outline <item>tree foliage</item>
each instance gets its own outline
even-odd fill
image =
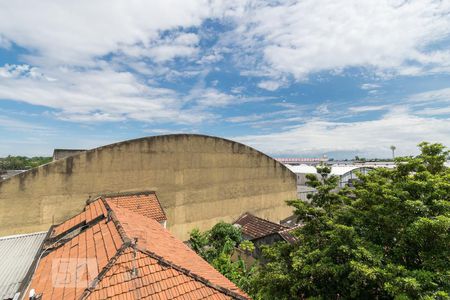
[[[252,276],[252,269],[247,267],[242,259],[232,260],[232,255],[238,245],[243,251],[253,252],[254,248],[253,244],[249,241],[243,241],[240,229],[230,224],[223,222],[218,222],[211,230],[204,232],[194,229],[190,234],[189,245],[195,251],[221,273],[244,290],[248,290]]]
[[[52,161],[52,157],[31,157],[31,158],[23,156],[6,156],[8,157],[0,158],[0,170],[23,170],[33,168]]]
[[[329,171],[323,170],[325,179],[321,181],[309,175],[309,184],[317,189],[317,193],[310,197],[310,203],[297,200],[288,202],[295,208],[295,213],[305,225],[296,231],[299,241],[296,245],[281,243],[264,249],[264,262],[253,280],[251,291],[257,299],[425,299],[450,299],[450,170],[443,165],[450,154],[442,144],[420,143],[421,154],[415,157],[396,158],[396,169],[377,168],[366,175],[359,174],[360,181],[355,183],[355,188],[335,192],[337,181],[333,176],[328,176]]]

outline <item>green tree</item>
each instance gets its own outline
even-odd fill
[[[23,156],[6,156],[8,157],[0,158],[0,170],[24,170],[40,166],[40,165],[45,164],[52,161],[52,157],[31,157],[31,158]]]
[[[260,266],[251,286],[256,299],[297,299],[301,298],[322,299],[450,299],[450,170],[443,165],[450,153],[440,144],[420,143],[421,154],[416,157],[396,158],[396,169],[376,169],[365,175],[360,175],[354,189],[344,189],[338,193],[332,188],[334,178],[325,176],[323,181],[310,177],[310,184],[319,191],[312,196],[310,203],[297,200],[288,202],[295,208],[295,213],[305,225],[296,231],[299,241],[296,245],[280,244],[263,249],[265,263]]]
[[[250,287],[253,270],[247,267],[242,259],[233,260],[232,256],[237,246],[243,251],[252,252],[254,248],[253,244],[249,241],[243,241],[241,230],[231,224],[223,222],[218,222],[211,230],[204,232],[194,229],[190,234],[189,245],[195,251],[221,273],[244,290],[248,290]]]

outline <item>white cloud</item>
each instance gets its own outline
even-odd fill
[[[188,1],[184,0],[160,1],[110,1],[102,0],[93,2],[85,0],[75,2],[42,0],[37,3],[18,1],[1,1],[0,6],[0,35],[6,40],[33,51],[29,58],[32,62],[43,61],[47,64],[65,64],[84,65],[92,63],[93,59],[115,52],[123,48],[140,45],[145,49],[155,41],[160,39],[160,33],[164,31],[195,26],[199,26],[204,19],[213,15],[214,6],[207,0]],[[174,43],[193,43],[193,37],[185,36]],[[187,51],[181,47],[182,53]],[[175,49],[168,49],[173,53]]]
[[[107,68],[98,70],[80,71],[68,68],[61,68],[50,73],[52,80],[48,80],[46,75],[38,76],[30,75],[32,69],[34,73],[41,74],[39,70],[24,66],[7,66],[0,70],[0,74],[4,77],[0,82],[0,99],[11,99],[28,103],[34,105],[44,106],[56,110],[55,116],[64,120],[83,122],[94,121],[116,121],[130,119],[146,122],[161,122],[194,123],[201,122],[208,118],[208,114],[199,110],[182,109],[184,103],[181,96],[173,90],[149,86],[141,82],[132,74],[128,72],[120,72]]]
[[[0,48],[4,48],[6,49],[10,48],[11,44],[8,40],[1,35],[0,36]]]
[[[426,102],[433,103],[446,102],[450,102],[450,88],[445,88],[441,89],[433,90],[430,91],[419,93],[413,95],[408,98],[411,102]]]
[[[233,123],[241,123],[255,121],[260,120],[264,118],[264,114],[253,114],[249,115],[237,116],[227,118],[226,121]]]
[[[203,107],[221,107],[230,105],[237,101],[238,98],[236,96],[224,93],[220,91],[215,88],[193,88],[190,92],[186,99],[194,101],[200,106]]]
[[[231,88],[231,93],[236,94],[240,94],[242,93],[247,89],[243,86],[239,86]]]
[[[324,103],[319,105],[318,105],[315,112],[316,112],[316,114],[322,115],[330,113],[330,111],[328,107],[328,104]]]
[[[186,58],[193,57],[199,52],[198,45],[199,39],[197,35],[193,33],[181,33],[179,32],[163,38],[148,45],[144,45],[140,44],[136,45],[122,47],[121,50],[125,55],[136,58],[140,58],[147,57],[152,58],[155,62],[160,63],[168,61],[178,57],[184,57]]]
[[[417,112],[416,113],[420,115],[436,116],[441,115],[450,115],[450,107],[441,107],[439,108],[426,108]]]
[[[379,84],[370,83],[366,83],[361,85],[361,89],[366,90],[372,90],[377,89],[381,87]]]
[[[267,153],[278,155],[283,154],[318,155],[329,152],[360,153],[369,157],[389,156],[389,145],[397,145],[398,155],[409,155],[417,152],[417,144],[422,141],[440,142],[450,146],[450,119],[425,118],[412,115],[403,110],[393,110],[377,120],[353,122],[336,122],[320,120],[311,120],[301,125],[295,126],[288,130],[265,135],[236,136],[234,139],[250,145]]]
[[[404,1],[400,2],[387,0],[373,1],[348,0],[342,1],[324,0],[319,3],[314,0],[303,1],[269,2],[253,2],[238,21],[239,27],[229,38],[242,48],[237,52],[242,58],[242,62],[248,62],[250,69],[259,68],[260,72],[271,72],[276,76],[283,74],[289,74],[300,80],[306,79],[313,72],[340,70],[350,67],[362,67],[373,69],[378,73],[389,73],[415,75],[438,68],[444,70],[450,66],[448,50],[429,50],[427,47],[448,37],[450,33],[450,2],[434,0]],[[259,55],[261,59],[247,59]]]
[[[31,132],[36,133],[38,132],[42,134],[43,133],[50,134],[54,132],[52,128],[44,126],[40,126],[33,123],[21,121],[21,120],[14,119],[4,116],[0,116],[0,128],[2,128],[5,130],[12,131]]]
[[[391,106],[387,105],[374,105],[372,106],[359,106],[349,107],[349,111],[357,113],[363,112],[376,111],[384,110],[389,108]]]
[[[262,89],[265,89],[270,91],[274,91],[278,89],[284,85],[284,83],[279,81],[271,80],[266,80],[258,83],[258,87]]]

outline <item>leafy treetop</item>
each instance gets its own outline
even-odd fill
[[[251,292],[256,299],[421,299],[450,299],[450,170],[443,165],[448,158],[449,152],[442,144],[420,143],[421,154],[415,157],[396,158],[396,169],[379,168],[366,175],[359,174],[359,182],[355,182],[355,188],[335,191],[337,179],[324,169],[324,181],[308,175],[309,184],[318,190],[310,198],[310,202],[295,200],[289,202],[298,218],[305,225],[296,231],[299,241],[295,246],[283,243],[264,249],[264,262],[252,280]]]

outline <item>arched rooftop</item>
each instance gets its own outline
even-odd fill
[[[261,152],[237,142],[217,137],[193,134],[176,134],[147,137],[115,143],[90,150],[47,164],[20,174],[0,183],[0,235],[29,232],[46,229],[49,225],[58,223],[79,211],[88,198],[107,193],[152,190],[156,191],[168,218],[168,228],[178,237],[183,239],[187,237],[189,231],[196,227],[203,229],[208,228],[220,220],[231,221],[247,210],[262,217],[277,221],[289,215],[290,209],[285,204],[285,200],[292,199],[296,196],[295,175],[283,165]]]

